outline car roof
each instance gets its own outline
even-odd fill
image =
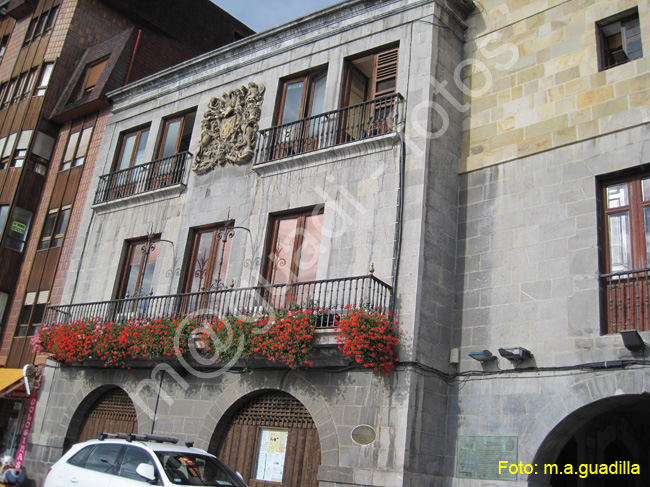
[[[87,445],[100,444],[116,444],[137,445],[151,450],[155,452],[164,451],[183,453],[204,454],[202,455],[214,456],[207,452],[198,448],[192,447],[188,447],[184,445],[179,445],[169,442],[145,441],[136,440],[130,441],[124,439],[108,438],[103,440],[92,439],[77,445],[82,447]]]

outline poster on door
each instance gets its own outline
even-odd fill
[[[260,439],[258,451],[256,479],[265,481],[282,482],[283,472],[286,453],[286,447],[288,435],[288,430],[269,429],[263,428],[260,433]]]

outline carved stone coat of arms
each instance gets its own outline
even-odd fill
[[[193,170],[198,174],[207,173],[218,165],[223,165],[227,162],[238,165],[247,163],[253,158],[256,139],[258,131],[265,86],[251,82],[246,86],[232,90],[228,93],[223,93],[221,97],[212,98],[204,114],[202,125],[201,139],[194,159]]]

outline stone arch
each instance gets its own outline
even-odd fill
[[[522,436],[519,447],[520,459],[524,463],[542,465],[555,462],[564,445],[571,439],[576,432],[591,420],[610,411],[631,405],[640,401],[647,402],[650,407],[650,397],[647,392],[650,388],[648,373],[641,369],[636,370],[623,370],[600,376],[592,376],[584,380],[576,381],[567,387],[562,388],[554,395],[547,399],[547,405],[531,420]],[[550,477],[538,472],[528,476],[528,486],[533,487],[549,486]]]
[[[63,446],[64,452],[75,443],[89,439],[84,431],[84,425],[87,431],[93,429],[93,425],[88,425],[89,414],[92,414],[94,408],[100,407],[106,407],[102,400],[107,400],[114,403],[118,401],[122,403],[121,406],[122,412],[115,410],[126,417],[128,415],[129,428],[133,431],[122,431],[125,432],[137,432],[138,426],[137,413],[133,401],[127,392],[119,386],[111,384],[107,384],[96,388],[88,393],[79,403],[74,410],[66,432]],[[108,420],[104,424],[99,423],[95,426],[101,428],[105,426],[109,429],[115,424]]]
[[[285,392],[296,398],[307,410],[310,414],[318,431],[321,450],[321,464],[337,466],[339,461],[338,440],[335,424],[324,396],[309,382],[295,374],[286,375],[286,372],[266,375],[263,386],[256,386],[246,381],[236,381],[229,385],[216,399],[197,438],[197,446],[208,448],[215,433],[219,431],[223,422],[228,420],[230,415],[255,395],[271,391],[280,391]]]

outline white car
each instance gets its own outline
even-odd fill
[[[43,487],[144,487],[148,485],[167,486],[185,485],[247,487],[242,478],[214,456],[202,450],[192,447],[190,442],[184,446],[177,446],[178,439],[151,435],[102,434],[98,439],[76,444],[53,465],[48,472]]]

